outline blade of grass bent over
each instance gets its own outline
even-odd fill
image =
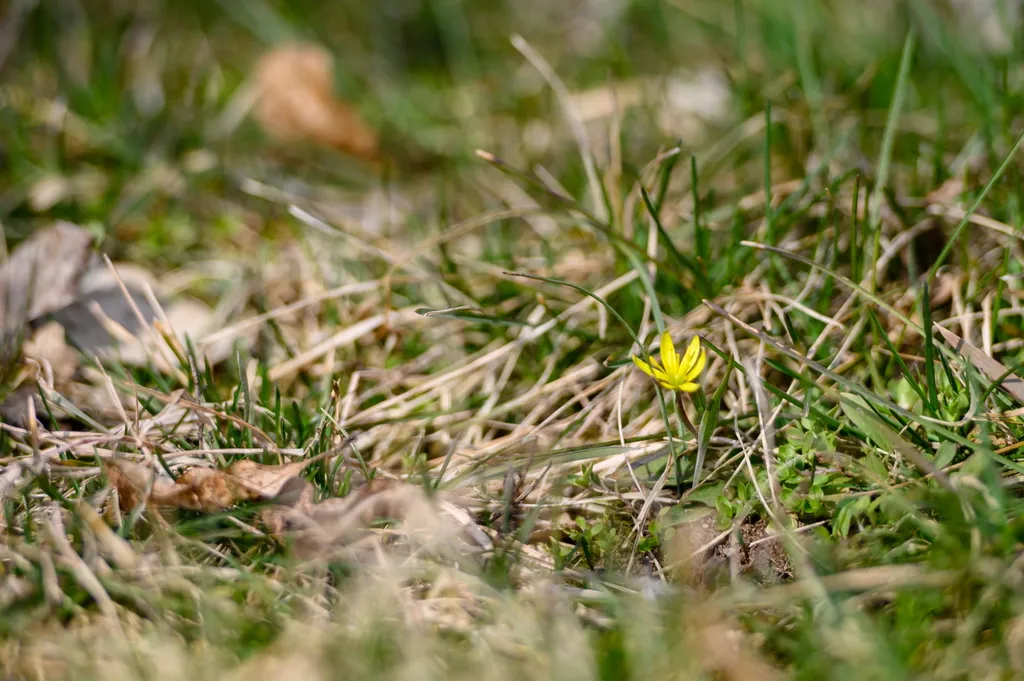
[[[956,334],[938,325],[933,326],[953,350],[967,358],[990,379],[1020,403],[1024,405],[1024,380],[1016,376],[1011,376],[1013,369],[1008,369],[1001,363],[990,357],[983,351],[960,337]]]

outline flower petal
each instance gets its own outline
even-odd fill
[[[669,332],[665,331],[661,337],[660,356],[666,373],[670,375],[675,375],[679,369],[679,356],[675,348],[673,341]]]
[[[698,359],[698,354],[700,350],[700,341],[698,336],[694,336],[691,341],[681,361],[679,369],[681,374],[689,377],[693,366]]]
[[[653,371],[650,365],[646,362],[635,355],[631,357],[634,363],[642,371],[649,376],[653,377],[654,375]]]
[[[665,371],[654,360],[649,364],[633,354],[632,360],[644,373],[660,382],[668,381],[668,377]]]
[[[696,383],[688,382],[682,384],[677,387],[678,390],[689,393],[696,392],[700,386]]]
[[[706,352],[702,347],[699,352],[699,355],[696,361],[689,371],[685,375],[684,380],[690,381],[696,378],[702,371],[706,363]]]
[[[664,384],[669,382],[673,379],[661,368],[656,364],[652,366],[653,372],[653,377]]]

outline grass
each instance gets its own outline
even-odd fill
[[[399,2],[389,12],[339,3],[259,2],[140,6],[10,3],[0,49],[1,217],[6,252],[58,218],[88,227],[114,262],[134,264],[217,311],[219,325],[177,348],[172,368],[85,356],[71,377],[41,381],[34,419],[0,424],[0,659],[7,678],[526,678],[803,679],[1014,678],[1024,673],[1024,523],[1022,519],[1021,316],[1020,47],[985,49],[979,30],[931,2],[715,2],[511,3]],[[212,510],[112,511],[111,458],[147,461],[178,481],[188,467],[311,460],[304,470],[327,532],[359,515],[338,499],[382,504],[394,523],[360,521],[359,539],[330,552],[297,529],[293,490]],[[247,80],[257,57],[283,40],[321,42],[336,56],[335,88],[382,136],[377,166],[317,145],[275,143],[246,113]],[[629,354],[652,354],[664,328],[682,345],[698,334],[709,356],[700,391],[678,401],[635,369]],[[1,395],[27,374],[33,332],[3,329]],[[431,508],[458,522],[459,537],[444,533]],[[217,337],[231,345],[215,362],[203,357]]]

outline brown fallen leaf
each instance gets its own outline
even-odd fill
[[[153,499],[157,500],[166,499],[176,484],[163,470],[158,474],[156,470],[146,465],[119,458],[104,461],[104,470],[111,485],[117,492],[120,509],[125,512],[129,512],[141,504]],[[159,505],[155,500],[153,505]]]
[[[54,385],[59,385],[71,379],[79,368],[79,355],[66,344],[64,328],[58,322],[48,322],[36,330],[30,338],[24,343],[23,350],[24,357],[34,363],[45,376],[48,382]]]
[[[124,459],[111,459],[105,463],[105,469],[113,487],[117,490],[122,510],[129,511],[144,502],[153,507],[191,510],[205,512],[219,512],[246,500],[272,500],[289,481],[322,456],[278,466],[268,466],[248,460],[238,460],[225,469],[208,468],[197,466],[187,469],[176,480],[149,466]]]
[[[52,227],[40,230],[18,246],[0,269],[0,328],[10,329],[57,310],[73,302],[77,296],[79,282],[90,265],[93,236],[87,231],[71,223],[59,222]]]
[[[153,505],[207,512],[216,512],[224,510],[243,500],[237,495],[235,486],[225,471],[208,468],[194,467],[185,471],[177,479],[174,486],[167,491],[166,495],[158,496],[153,495],[149,498]]]
[[[400,524],[421,545],[445,547],[458,536],[458,524],[448,519],[420,487],[393,480],[371,480],[344,497],[326,499],[316,504],[314,487],[300,475],[303,469],[332,452],[279,466],[267,466],[248,460],[236,461],[225,469],[191,467],[174,480],[151,466],[118,458],[104,462],[107,477],[116,491],[122,511],[128,512],[142,504],[153,508],[219,512],[245,500],[273,501],[274,505],[261,513],[262,520],[271,533],[289,542],[296,556],[303,559],[320,557],[349,544],[376,521],[390,520]],[[462,527],[472,536],[472,528]]]
[[[330,498],[315,504],[312,485],[302,479],[303,484],[291,483],[286,505],[280,504],[262,513],[263,522],[273,534],[289,541],[295,556],[301,559],[310,559],[323,556],[350,543],[377,521],[388,520],[403,525],[408,536],[415,536],[418,544],[447,545],[456,537],[457,531],[453,523],[448,521],[420,487],[393,480],[372,480],[345,497]]]
[[[236,461],[228,467],[227,474],[234,483],[240,496],[245,495],[249,499],[271,499],[277,496],[286,483],[295,478],[307,467],[315,461],[324,457],[320,456],[312,459],[306,459],[279,466],[266,466],[247,459]]]
[[[128,366],[147,365],[163,373],[182,373],[174,358],[183,353],[187,337],[197,342],[224,324],[207,304],[181,295],[164,302],[156,279],[145,269],[123,263],[107,264],[92,250],[93,236],[86,230],[71,223],[62,222],[39,231],[18,246],[0,269],[0,380],[6,388],[0,404],[0,419],[24,426],[28,417],[28,401],[32,400],[38,414],[44,410],[37,383],[42,382],[46,390],[55,392],[77,411],[102,420],[118,420],[133,409],[133,403],[116,405],[93,371],[79,370],[78,351],[105,359],[115,359]],[[234,337],[198,345],[199,354],[213,366],[234,355],[236,342],[252,343],[258,330],[248,329]],[[153,302],[147,291],[153,291],[157,301]]]
[[[337,100],[334,93],[334,67],[332,55],[321,46],[307,43],[282,45],[273,49],[261,58],[255,67],[255,78],[258,96],[253,116],[267,133],[282,142],[310,140],[365,159],[374,160],[378,152],[378,137],[349,104]]]

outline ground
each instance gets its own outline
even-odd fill
[[[796,679],[1014,678],[1024,674],[1024,522],[1022,515],[1021,164],[1022,46],[1014,44],[1017,3],[763,0],[593,0],[501,3],[407,0],[385,3],[20,2],[7,3],[0,38],[0,215],[4,238],[0,363],[0,663],[9,679],[533,678]],[[677,392],[644,373],[633,359],[683,373],[698,389]],[[694,339],[707,361],[674,366]]]

